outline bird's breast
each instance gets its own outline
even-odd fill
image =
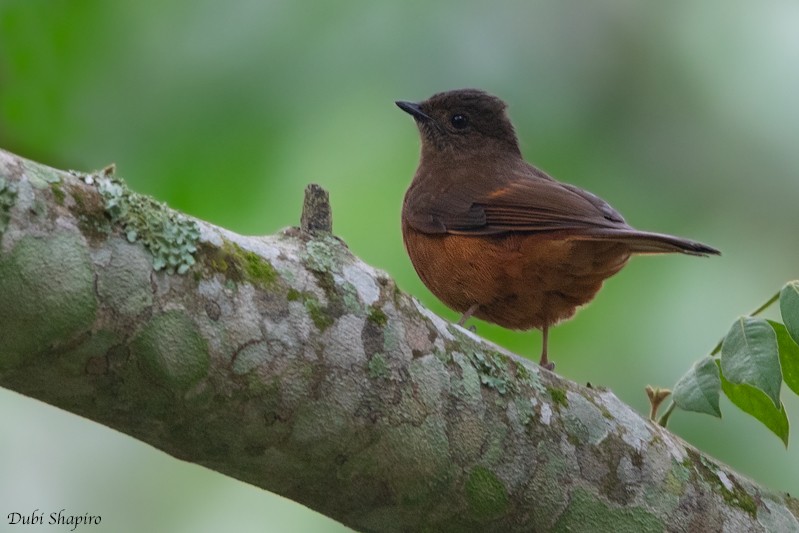
[[[593,298],[606,278],[614,274],[623,267],[630,255],[626,246],[620,243],[554,239],[545,235],[513,234],[478,236],[422,233],[403,221],[403,240],[412,264],[423,282],[434,295],[455,311],[463,313],[476,303],[479,307],[474,316],[513,329],[541,328],[572,316],[576,309]]]

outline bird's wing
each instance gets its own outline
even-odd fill
[[[455,185],[440,193],[410,189],[403,209],[405,221],[418,231],[426,233],[469,235],[487,235],[508,233],[549,234],[556,238],[575,240],[603,240],[627,243],[632,253],[667,253],[678,252],[693,255],[719,255],[718,250],[698,242],[670,235],[636,230],[628,225],[617,211],[597,196],[576,187],[558,182],[532,166],[521,172],[509,173],[507,179],[494,180],[491,184],[477,180],[456,180]]]
[[[600,198],[579,188],[553,180],[533,167],[527,167],[518,170],[506,179],[495,180],[489,187],[484,180],[465,180],[436,197],[416,198],[406,213],[407,220],[415,229],[428,233],[477,234],[494,234],[512,232],[536,233],[566,231],[577,232],[595,229],[630,229],[620,214]]]
[[[520,232],[547,232],[563,230],[586,230],[599,228],[614,229],[629,228],[620,214],[598,197],[581,189],[554,181],[520,180],[475,200],[473,208],[481,209],[485,214],[485,223],[483,227],[450,227],[449,232],[469,232],[492,233],[522,231]]]

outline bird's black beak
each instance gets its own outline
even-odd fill
[[[433,118],[423,112],[419,104],[411,102],[403,101],[395,101],[396,105],[401,109],[409,114],[414,117],[415,120],[425,122],[429,121],[433,121]]]

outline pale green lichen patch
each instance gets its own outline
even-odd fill
[[[3,357],[8,361],[20,360],[26,356],[42,352],[50,347],[64,342],[90,327],[94,320],[96,312],[96,303],[93,290],[93,279],[89,256],[84,244],[77,237],[67,234],[59,234],[48,238],[24,237],[14,247],[8,256],[0,261],[0,351],[12,355]]]
[[[448,363],[452,361],[452,357],[449,351],[438,349],[434,349],[433,354],[437,359],[443,363]]]
[[[471,336],[460,328],[452,327],[448,328],[458,342],[446,342],[447,350],[466,348],[464,352],[476,370],[480,378],[480,382],[486,387],[496,390],[499,394],[518,393],[521,385],[527,385],[538,389],[541,385],[538,378],[516,361],[512,361],[510,357],[495,350],[486,349]]]
[[[506,509],[509,501],[507,491],[502,482],[488,469],[482,466],[477,466],[470,471],[465,488],[470,510],[476,517],[483,519],[490,519],[501,515]]]
[[[496,352],[475,350],[470,350],[465,353],[476,369],[480,378],[481,383],[486,386],[495,390],[503,395],[509,392],[514,392],[518,389],[508,369],[508,358]]]
[[[482,401],[480,378],[477,371],[471,362],[464,354],[457,352],[452,352],[453,361],[460,367],[461,377],[452,376],[451,385],[451,392],[462,401],[472,406],[478,406]]]
[[[657,510],[661,516],[674,511],[679,505],[680,499],[684,494],[690,478],[690,471],[680,463],[670,458],[671,465],[663,478],[661,483],[649,484],[643,484],[644,496],[644,500],[650,509]]]
[[[531,400],[527,398],[522,398],[520,397],[515,399],[514,403],[513,403],[516,421],[523,426],[527,425],[534,419],[535,413]]]
[[[334,237],[326,234],[325,236],[311,240],[307,243],[301,257],[302,260],[309,269],[318,273],[340,273],[345,249],[342,243]]]
[[[5,232],[10,218],[10,211],[15,202],[17,194],[17,188],[16,183],[8,181],[5,177],[0,176],[0,237]]]
[[[514,361],[516,370],[515,373],[517,380],[522,384],[531,388],[538,393],[544,393],[545,388],[541,381],[539,371],[536,369],[531,369],[526,366],[520,361]]]
[[[582,531],[590,524],[590,531],[601,532],[626,533],[662,533],[666,526],[658,517],[644,509],[639,507],[616,508],[608,505],[597,496],[582,488],[577,487],[572,491],[568,506],[555,525],[553,532],[565,532]]]
[[[389,377],[390,373],[388,363],[385,356],[380,353],[375,353],[369,360],[368,364],[369,376],[374,379],[384,379]]]
[[[680,463],[672,460],[672,467],[668,472],[664,480],[663,486],[667,492],[676,496],[680,496],[684,493],[686,485],[690,478],[690,470]]]
[[[151,252],[153,268],[158,271],[164,269],[171,273],[184,274],[195,262],[194,256],[200,234],[198,224],[187,217],[168,208],[165,204],[158,202],[151,198],[129,190],[122,180],[112,176],[98,177],[98,190],[104,200],[106,212],[110,215],[113,222],[119,224],[129,242],[140,242]]]
[[[39,189],[47,188],[51,184],[61,182],[60,171],[35,162],[23,159],[20,159],[24,168],[26,177],[33,186]]]
[[[438,358],[431,354],[413,360],[410,365],[409,372],[414,384],[414,389],[417,393],[419,398],[429,411],[433,411],[440,410],[443,406],[445,395],[450,383],[450,375],[444,363]]]
[[[340,298],[344,311],[361,315],[363,314],[363,310],[356,288],[350,283],[345,281],[337,283],[338,290],[337,295],[340,295]],[[339,279],[336,276],[334,280]]]
[[[189,316],[183,311],[173,310],[154,316],[131,343],[131,353],[146,373],[160,383],[185,389],[191,387],[206,375],[209,367],[209,356],[206,342]]]
[[[374,325],[374,328],[382,332],[383,342],[383,350],[388,354],[394,356],[400,356],[405,338],[405,332],[403,323],[400,321],[387,322],[385,326],[381,327]],[[367,323],[374,324],[371,320]]]

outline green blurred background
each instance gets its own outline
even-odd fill
[[[244,234],[267,234],[298,222],[303,187],[313,180],[330,189],[336,231],[359,257],[393,275],[400,285],[444,317],[455,318],[421,285],[404,253],[399,229],[400,201],[418,160],[418,137],[411,119],[392,104],[395,99],[422,99],[442,89],[481,87],[508,100],[525,156],[555,176],[602,195],[636,227],[685,235],[721,248],[722,258],[657,257],[635,259],[573,320],[553,330],[550,342],[558,372],[573,380],[605,386],[645,414],[645,384],[669,386],[725,332],[736,316],[754,308],[788,280],[799,277],[799,31],[799,8],[794,1],[686,0],[656,3],[627,0],[474,2],[232,1],[105,2],[98,0],[0,0],[0,147],[56,167],[91,171],[113,161],[131,186],[195,216]],[[121,434],[7,391],[0,390],[0,519],[10,512],[59,511],[100,514],[104,522],[91,531],[347,531],[344,527],[288,501],[194,465],[184,464]],[[799,462],[795,443],[787,449],[761,425],[723,400],[724,420],[677,412],[672,429],[698,447],[769,487],[799,494]],[[478,332],[521,354],[538,357],[540,334],[511,333],[480,322]],[[799,401],[787,390],[783,395],[792,423],[799,421]]]

